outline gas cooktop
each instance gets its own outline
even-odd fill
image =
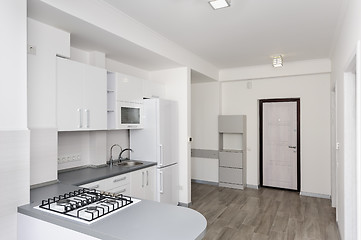
[[[83,188],[78,190],[54,197],[43,200],[41,205],[34,207],[36,208],[51,213],[68,218],[85,223],[89,224],[106,217],[116,212],[126,208],[141,201],[121,194],[117,195],[92,189]]]

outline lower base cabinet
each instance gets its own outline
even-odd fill
[[[146,168],[142,169],[128,173],[90,183],[79,186],[81,187],[95,189],[100,191],[104,191],[116,194],[122,194],[137,198],[151,200],[155,201],[156,179],[156,166]]]
[[[156,170],[155,166],[147,168],[146,168],[132,172],[130,174],[130,180],[131,190],[130,195],[133,197],[143,199],[151,200],[155,200],[155,190],[156,184],[155,186],[156,176]]]

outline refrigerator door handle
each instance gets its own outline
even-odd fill
[[[163,187],[164,189],[163,180],[163,173],[161,170],[159,173],[160,183],[159,181],[160,187],[160,193],[163,194],[163,189],[164,191]]]
[[[162,166],[163,164],[163,162],[164,158],[163,160],[164,155],[163,146],[162,144],[159,145],[160,149],[160,160],[159,165]]]

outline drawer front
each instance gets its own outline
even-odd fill
[[[219,180],[220,182],[238,184],[243,184],[242,177],[242,169],[220,167],[219,170]]]
[[[223,151],[219,152],[219,160],[220,166],[238,168],[242,168],[242,164],[243,154],[242,152],[221,152]]]
[[[113,189],[130,183],[130,179],[129,174],[124,174],[105,179],[99,181],[93,182],[79,186],[81,187],[99,190],[104,191],[108,191],[111,189]]]
[[[92,189],[101,190],[102,190],[101,181],[95,181],[97,182],[92,182],[87,184],[81,185],[79,187]]]
[[[101,181],[103,189],[100,190],[102,190],[107,191],[111,189],[125,185],[130,183],[130,179],[129,174],[124,174],[105,179]]]
[[[130,184],[127,184],[125,185],[111,189],[106,192],[110,192],[116,194],[130,195]]]

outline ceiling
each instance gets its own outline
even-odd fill
[[[272,55],[283,54],[285,61],[297,61],[322,58],[329,58],[341,13],[342,6],[346,0],[232,0],[231,7],[213,11],[206,0],[154,0],[150,1],[138,0],[125,1],[113,0],[103,0],[111,5],[172,41],[187,49],[221,69],[254,65],[270,64]]]
[[[313,59],[326,58],[330,56],[343,6],[346,0],[232,0],[231,7],[213,11],[206,0],[154,0],[150,1],[138,0],[125,1],[113,0],[99,0],[110,5],[161,35],[202,58],[219,69],[267,64],[271,64],[271,57],[282,53],[285,62],[298,61]],[[180,65],[164,57],[113,34],[51,7],[39,0],[28,0],[28,16],[71,33],[71,46],[88,51],[100,51],[105,53],[108,58],[149,71],[165,69],[180,66]]]

